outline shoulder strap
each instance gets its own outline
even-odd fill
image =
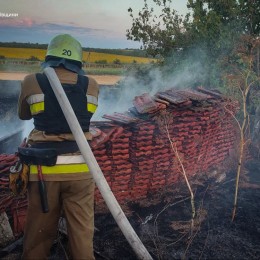
[[[41,89],[43,93],[46,93],[48,91],[52,91],[52,89],[50,85],[49,81],[47,77],[44,73],[36,73],[36,78]]]
[[[85,94],[86,93],[87,93],[88,86],[89,82],[89,80],[87,76],[79,75],[78,76],[77,84],[80,84],[78,85],[83,86]]]

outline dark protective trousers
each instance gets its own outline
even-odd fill
[[[91,260],[95,259],[93,251],[94,219],[94,187],[95,187],[93,179],[87,179],[89,180],[71,181],[64,181],[46,182],[47,191],[48,195],[49,211],[48,213],[42,213],[38,186],[38,182],[30,182],[28,187],[29,203],[25,228],[24,239],[24,245],[22,259],[47,259],[52,245],[57,236],[58,224],[62,209],[64,212],[67,224],[67,230],[71,255],[74,260],[82,259]]]

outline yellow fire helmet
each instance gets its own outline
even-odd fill
[[[69,70],[76,72],[80,74],[84,74],[83,70],[81,70],[82,62],[82,47],[80,43],[74,38],[71,35],[67,34],[61,34],[54,37],[49,44],[47,50],[45,61],[42,65],[43,68],[48,67],[57,67],[61,65],[62,65]]]
[[[82,64],[82,49],[81,45],[78,41],[68,34],[62,34],[53,38],[49,44],[48,47],[46,56],[53,56],[72,60],[81,62]]]

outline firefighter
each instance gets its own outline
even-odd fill
[[[27,146],[36,149],[55,149],[58,155],[55,166],[48,166],[42,165],[40,168],[45,184],[48,206],[48,212],[42,212],[40,193],[38,184],[39,178],[39,166],[33,164],[29,165],[28,198],[29,202],[25,227],[22,259],[47,259],[52,245],[57,235],[57,230],[61,214],[66,220],[70,252],[72,259],[94,259],[93,246],[94,220],[94,182],[91,174],[80,152],[48,80],[44,73],[28,74],[21,83],[21,90],[18,103],[18,114],[20,119],[25,120],[33,119],[34,127],[27,139]],[[55,71],[70,102],[87,140],[91,140],[92,136],[89,131],[90,120],[97,107],[99,87],[97,83],[93,78],[85,76],[82,67],[82,48],[80,43],[69,34],[60,34],[53,38],[48,46],[45,61],[42,65],[43,68],[52,67]]]

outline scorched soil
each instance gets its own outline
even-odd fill
[[[218,179],[198,180],[193,183],[195,194],[196,216],[193,222],[193,229],[191,229],[191,210],[189,194],[184,188],[172,187],[166,190],[162,190],[150,195],[148,199],[127,205],[122,206],[132,226],[153,258],[162,260],[183,259],[260,259],[260,165],[259,161],[253,161],[247,167],[246,173],[241,178],[239,192],[237,213],[233,223],[231,220],[233,205],[235,185],[235,172],[225,173],[219,172]],[[95,236],[94,240],[95,256],[97,260],[134,260],[138,258],[126,240],[110,213],[96,213],[95,220]],[[50,259],[70,259],[67,250],[67,237],[61,233],[59,238],[52,247]],[[20,259],[22,248],[21,244],[12,252],[1,259]]]

